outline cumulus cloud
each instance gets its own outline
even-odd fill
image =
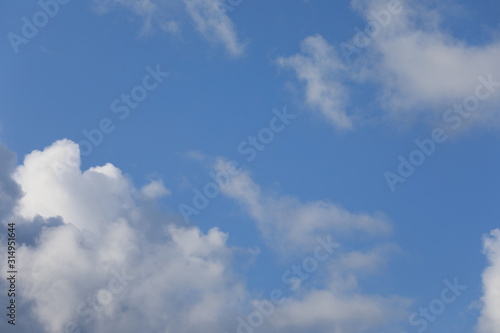
[[[477,45],[458,38],[443,28],[443,12],[448,8],[432,9],[415,1],[351,0],[351,6],[365,18],[365,25],[356,28],[352,40],[336,45],[329,44],[322,36],[315,35],[305,38],[301,43],[301,52],[293,56],[277,59],[280,66],[294,69],[297,79],[303,82],[306,103],[310,108],[318,110],[338,129],[352,129],[353,111],[367,106],[354,105],[347,97],[349,87],[375,84],[382,118],[387,114],[399,122],[424,118],[443,120],[443,114],[457,104],[463,104],[466,97],[478,95],[477,86],[489,81],[480,94],[487,97],[479,101],[480,105],[472,116],[471,125],[498,124],[498,107],[500,103],[500,66],[497,61],[500,57],[500,40],[493,36],[491,42]],[[356,112],[356,118],[367,119],[369,114]]]
[[[9,210],[18,232],[18,286],[17,303],[19,312],[23,315],[20,332],[40,332],[53,333],[87,331],[96,332],[228,332],[237,330],[238,321],[263,295],[247,289],[245,278],[235,268],[235,255],[241,255],[242,249],[227,246],[229,234],[213,227],[204,232],[198,228],[182,226],[169,216],[152,211],[155,200],[169,193],[159,179],[139,188],[116,167],[110,164],[81,170],[79,146],[70,140],[60,140],[42,150],[26,155],[22,164],[15,167],[15,155],[3,147],[1,164],[3,191],[9,194]],[[262,326],[263,333],[284,329],[296,332],[341,332],[379,327],[391,320],[397,321],[408,301],[396,297],[371,295],[364,292],[358,280],[359,275],[376,271],[387,261],[396,247],[379,239],[391,230],[390,224],[384,215],[354,214],[328,202],[301,203],[297,198],[266,193],[244,172],[224,188],[225,194],[245,206],[265,238],[276,245],[281,254],[294,260],[309,253],[321,237],[325,241],[328,234],[336,241],[349,241],[363,236],[363,249],[352,249],[353,243],[342,248],[320,267],[311,283],[289,280],[296,293],[283,295],[286,300]],[[5,273],[6,253],[0,252],[0,267]],[[1,279],[0,288],[5,291],[7,280]],[[5,238],[0,237],[0,247],[5,248]],[[0,302],[7,302],[6,295],[1,294]]]
[[[442,107],[461,102],[466,97],[474,94],[479,76],[486,77],[492,75],[495,81],[500,81],[500,66],[497,60],[500,56],[500,40],[496,39],[483,45],[472,45],[452,35],[442,28],[443,16],[441,12],[412,2],[402,1],[402,7],[391,14],[386,3],[378,0],[366,1],[357,0],[352,3],[364,15],[366,20],[374,20],[376,14],[389,13],[389,18],[384,26],[380,24],[381,28],[373,37],[368,49],[372,58],[365,65],[370,67],[371,73],[370,79],[381,84],[384,94],[384,101],[391,111],[399,113],[406,111],[435,112],[442,113]],[[497,90],[495,98],[497,103],[500,91]],[[488,117],[488,113],[484,111],[483,117]]]
[[[483,285],[482,309],[477,328],[477,333],[494,333],[500,331],[500,229],[495,229],[488,235],[483,238],[483,251],[487,258],[489,263],[489,267],[484,272],[482,277]]]
[[[223,0],[169,0],[165,1],[155,0],[113,0],[99,1],[95,0],[95,6],[98,13],[103,13],[108,12],[113,8],[117,6],[123,6],[142,19],[144,23],[142,33],[150,32],[155,26],[172,34],[178,34],[180,31],[180,26],[185,14],[190,18],[196,29],[205,39],[214,44],[221,44],[231,56],[236,57],[240,56],[244,53],[245,45],[240,40],[237,33],[235,25],[231,19],[227,14],[227,6]]]
[[[205,233],[194,227],[186,228],[167,220],[162,230],[163,236],[158,241],[147,238],[147,231],[151,224],[165,222],[145,220],[148,216],[140,199],[145,195],[151,200],[166,192],[161,182],[154,182],[139,190],[111,163],[81,172],[78,145],[68,140],[60,140],[41,151],[35,151],[25,157],[23,165],[18,166],[13,176],[18,185],[7,175],[13,171],[13,153],[2,151],[8,158],[2,161],[2,170],[8,170],[2,181],[13,189],[14,198],[19,196],[15,186],[20,186],[25,195],[18,199],[15,220],[22,239],[18,238],[19,277],[18,303],[25,315],[32,314],[31,319],[35,326],[27,328],[25,332],[40,331],[54,333],[82,330],[97,332],[121,331],[126,332],[212,332],[229,330],[239,305],[247,298],[242,280],[236,279],[232,268],[232,249],[226,245],[228,235],[214,227]],[[0,256],[2,270],[6,272],[6,257],[4,251]],[[0,247],[5,248],[5,240],[0,238]],[[3,291],[6,282],[2,279],[1,286]]]
[[[109,225],[99,236],[91,237],[70,224],[44,230],[39,237],[35,247],[22,246],[18,251],[20,257],[24,258],[19,270],[23,272],[20,278],[22,300],[33,304],[32,311],[47,332],[60,332],[69,327],[76,327],[95,332],[107,332],[118,329],[125,332],[150,331],[202,332],[206,329],[210,332],[228,328],[229,317],[244,296],[242,286],[234,281],[229,270],[230,250],[225,246],[227,235],[214,228],[204,235],[197,229],[187,229],[169,225],[165,231],[165,240],[163,244],[150,244],[141,240],[141,233],[123,220]]]
[[[17,209],[17,214],[26,219],[31,219],[38,215],[45,218],[59,216],[66,222],[74,225],[81,230],[88,230],[94,232],[99,232],[101,227],[120,218],[135,220],[134,215],[138,210],[134,202],[134,195],[136,191],[130,181],[112,164],[91,168],[81,173],[80,168],[79,149],[78,145],[68,140],[61,140],[42,151],[35,151],[25,157],[23,165],[19,166],[14,175],[14,179],[22,188],[25,194],[20,200]]]

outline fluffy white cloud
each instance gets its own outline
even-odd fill
[[[41,151],[35,151],[25,157],[24,163],[17,168],[14,176],[25,195],[18,201],[16,221],[20,236],[17,253],[19,260],[18,303],[24,307],[23,316],[32,313],[37,328],[27,328],[25,332],[40,331],[53,333],[77,332],[79,328],[94,332],[120,331],[125,332],[217,332],[232,328],[237,309],[248,297],[241,281],[235,278],[231,269],[232,249],[226,246],[227,235],[216,228],[204,233],[195,227],[185,228],[165,219],[151,220],[140,200],[155,198],[167,191],[160,182],[154,182],[139,190],[112,164],[80,171],[79,146],[68,140],[61,140]],[[40,217],[60,216],[59,222],[46,222]],[[22,229],[35,233],[30,240],[20,234]],[[2,271],[7,260],[3,251],[0,256]],[[149,231],[153,228],[162,232],[151,238]],[[0,238],[0,247],[5,248],[5,241]],[[6,283],[3,278],[0,286],[4,289]],[[12,161],[3,165],[7,170]]]
[[[466,42],[455,37],[441,28],[443,17],[440,11],[427,8],[414,2],[401,1],[403,7],[390,13],[387,3],[379,0],[365,1],[353,1],[353,5],[361,11],[367,20],[383,22],[385,26],[378,24],[380,28],[372,37],[367,51],[370,59],[364,64],[371,73],[367,75],[370,79],[381,84],[386,105],[392,112],[405,114],[405,111],[434,112],[440,114],[444,112],[443,108],[462,102],[464,98],[475,93],[479,75],[487,78],[490,74],[496,82],[500,81],[500,66],[497,61],[500,57],[500,40],[496,39],[488,44],[480,45],[470,45]],[[491,112],[482,108],[483,118],[488,118]],[[497,102],[500,95],[498,88],[493,99]],[[380,19],[386,14],[387,19]]]
[[[495,333],[500,331],[500,228],[492,231],[489,235],[485,236],[483,240],[483,251],[487,258],[490,266],[484,271],[482,278],[483,282],[483,295],[482,300],[483,306],[478,323],[477,330],[478,333]]]
[[[244,53],[245,46],[239,39],[234,23],[227,14],[224,0],[169,0],[165,1],[155,0],[111,0],[101,1],[95,0],[95,4],[97,12],[102,13],[108,12],[111,8],[117,5],[126,7],[144,21],[143,34],[149,31],[156,26],[170,33],[177,34],[179,33],[183,12],[187,14],[203,37],[212,43],[221,44],[231,56],[237,57]]]
[[[18,286],[18,312],[23,314],[20,332],[42,332],[53,333],[86,331],[99,332],[228,332],[237,330],[237,320],[251,309],[252,302],[263,295],[246,290],[244,278],[234,270],[233,256],[241,254],[242,250],[227,246],[228,235],[214,227],[203,233],[199,228],[179,226],[172,218],[157,213],[154,200],[168,192],[161,181],[155,181],[139,189],[117,168],[110,164],[81,171],[78,145],[68,140],[60,140],[41,151],[34,151],[26,156],[22,164],[15,168],[15,156],[4,147],[0,147],[0,153],[4,158],[0,168],[3,196],[10,198],[9,211],[15,206],[12,218],[18,225]],[[397,321],[407,302],[398,298],[366,294],[358,283],[358,275],[378,270],[389,258],[395,247],[383,241],[372,246],[368,241],[390,232],[390,224],[384,216],[350,213],[335,205],[325,202],[302,203],[294,197],[266,194],[244,172],[224,188],[224,193],[244,205],[266,238],[293,261],[300,255],[308,255],[318,239],[334,233],[335,240],[355,240],[358,234],[363,236],[363,250],[352,250],[353,243],[335,253],[319,267],[311,282],[287,280],[296,292],[285,296],[286,300],[262,326],[263,333],[284,329],[298,332],[328,332],[377,328],[391,320]],[[0,255],[0,269],[6,272],[6,255],[3,251]],[[7,280],[1,279],[0,288],[4,290]],[[5,247],[5,238],[0,238],[0,247]],[[0,300],[4,304],[7,298],[2,293]]]
[[[313,109],[318,111],[333,125],[342,129],[348,129],[352,127],[352,121],[346,113],[347,94],[347,90],[342,83],[345,77],[344,73],[345,69],[341,59],[340,59],[335,50],[322,36],[316,35],[307,38],[301,42],[301,53],[288,57],[280,57],[277,61],[278,65],[285,68],[290,68],[294,70],[298,79],[303,82],[305,93],[306,104]]]
[[[17,213],[27,219],[31,219],[38,215],[46,218],[60,215],[66,223],[71,223],[81,230],[87,230],[98,233],[106,223],[115,221],[119,218],[134,219],[134,214],[137,209],[134,202],[135,189],[129,180],[123,176],[120,170],[110,164],[89,169],[84,172],[80,171],[79,149],[78,145],[68,140],[60,140],[43,151],[35,151],[25,157],[24,164],[17,168],[14,178],[25,193],[18,204]]]
[[[421,118],[443,121],[443,114],[457,104],[462,104],[467,97],[478,95],[477,86],[489,81],[486,87],[480,88],[479,95],[486,96],[479,100],[479,106],[469,115],[464,115],[452,110],[457,115],[475,120],[468,123],[477,125],[492,124],[498,125],[498,108],[500,104],[500,66],[497,60],[500,56],[500,41],[497,36],[489,43],[481,45],[472,45],[452,35],[442,27],[443,16],[441,12],[447,10],[446,6],[442,6],[441,10],[431,9],[414,1],[351,0],[352,7],[363,15],[366,25],[357,28],[352,40],[336,46],[329,44],[322,36],[316,35],[308,37],[301,42],[301,53],[277,60],[280,66],[294,69],[298,80],[304,82],[304,95],[308,106],[321,112],[332,124],[341,129],[352,128],[354,113],[346,110],[359,109],[360,105],[352,106],[347,97],[348,87],[374,84],[379,93],[378,100],[383,113],[379,116],[383,118],[387,112],[394,120],[406,122]],[[371,117],[367,112],[363,114],[356,112],[356,118],[365,119]]]

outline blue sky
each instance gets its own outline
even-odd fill
[[[406,1],[356,0],[340,3],[322,0],[294,1],[146,0],[44,1],[1,4],[0,127],[0,176],[2,270],[6,272],[6,224],[15,220],[18,227],[18,302],[16,327],[9,324],[5,315],[0,324],[4,332],[79,332],[142,331],[149,332],[278,332],[469,332],[488,333],[500,330],[498,291],[500,284],[499,181],[498,166],[500,83],[499,5],[494,1]],[[102,300],[98,309],[89,306],[87,298],[109,289],[110,266],[137,276],[108,303]],[[442,291],[455,280],[468,287],[430,321],[411,315],[432,304],[443,305]],[[254,303],[269,301],[273,290],[282,289],[286,298],[261,324],[252,325],[248,316],[258,310]],[[283,279],[285,271],[311,257],[319,264],[293,291]],[[35,36],[27,38],[24,17],[31,23],[47,3],[56,12],[40,25]],[[314,255],[319,241],[329,237],[340,245],[323,263]],[[211,182],[218,192],[204,208],[194,207],[193,198]],[[210,174],[227,174],[227,162],[238,162],[239,169],[224,183],[215,184]],[[91,153],[80,155],[86,131],[94,133],[97,144],[91,144]],[[147,93],[135,106],[120,99]],[[359,32],[368,32],[368,45],[363,44]],[[401,163],[415,170],[403,176]],[[198,211],[186,220],[185,207]],[[2,292],[0,302],[7,305],[10,299]],[[249,148],[256,154],[249,162]]]

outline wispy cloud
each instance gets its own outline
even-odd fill
[[[232,178],[230,182],[221,189],[223,194],[235,200],[243,206],[251,217],[255,220],[260,231],[270,244],[283,254],[288,255],[295,253],[301,253],[311,248],[317,237],[326,234],[331,234],[334,240],[338,240],[344,238],[355,237],[361,234],[368,236],[375,236],[386,235],[391,232],[392,227],[387,217],[380,213],[376,214],[352,213],[335,204],[325,201],[314,201],[303,203],[293,196],[266,193],[252,180],[247,170]],[[224,159],[220,159],[215,168],[224,168]]]
[[[298,79],[303,82],[304,86],[305,102],[311,108],[318,111],[334,126],[341,129],[348,129],[352,128],[352,121],[346,112],[348,97],[348,89],[342,84],[345,77],[345,67],[334,48],[321,35],[315,35],[307,38],[301,42],[301,53],[288,57],[281,57],[277,59],[277,63],[281,67],[293,69]]]
[[[99,1],[95,0],[95,7],[98,13],[105,13],[117,6],[124,6],[143,20],[143,24],[142,33],[151,32],[155,27],[173,34],[179,34],[182,25],[181,23],[185,18],[186,14],[190,18],[198,32],[208,41],[213,44],[218,44],[222,45],[230,56],[235,57],[241,56],[244,52],[245,46],[240,40],[237,33],[235,25],[230,17],[228,16],[222,0],[169,0],[165,1],[155,0],[113,0]]]
[[[222,0],[183,0],[187,8],[189,14],[195,23],[197,28],[206,39],[214,43],[221,43],[226,49],[229,54],[233,56],[241,56],[244,52],[244,45],[239,41],[233,21],[228,16],[224,9]]]

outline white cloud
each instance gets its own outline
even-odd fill
[[[109,0],[103,1],[95,0],[97,13],[105,13],[110,11],[115,5],[124,6],[142,19],[144,22],[142,33],[149,32],[156,26],[172,34],[179,34],[181,27],[180,21],[184,20],[183,11],[189,16],[199,33],[208,41],[215,44],[221,44],[231,56],[236,57],[241,56],[244,52],[245,46],[239,39],[234,23],[227,14],[223,0],[168,0],[164,1],[158,0]]]
[[[61,140],[42,151],[35,151],[25,157],[24,164],[16,170],[14,178],[25,193],[19,202],[17,213],[24,218],[31,219],[38,215],[46,218],[56,216],[61,216],[65,222],[73,224],[81,230],[86,229],[93,232],[98,232],[106,223],[115,221],[119,218],[132,219],[137,208],[134,202],[135,190],[129,180],[123,176],[120,170],[110,164],[99,167],[91,168],[83,172],[80,171],[79,149],[78,145],[68,140]],[[68,155],[73,158],[73,163],[68,163]]]
[[[357,29],[351,41],[336,46],[331,45],[320,35],[306,37],[301,43],[301,53],[277,60],[280,66],[294,69],[298,80],[303,82],[306,103],[309,107],[320,111],[328,121],[340,129],[352,129],[354,114],[346,109],[367,109],[367,105],[351,105],[353,101],[348,100],[348,86],[375,85],[381,110],[380,118],[388,114],[397,121],[407,122],[422,118],[443,121],[443,114],[455,104],[462,103],[466,97],[475,95],[480,77],[486,78],[491,77],[494,84],[492,94],[480,103],[480,108],[473,114],[469,123],[478,125],[493,124],[498,125],[498,109],[500,105],[500,40],[493,36],[491,42],[480,45],[473,45],[454,36],[442,27],[443,11],[450,12],[445,4],[438,10],[427,7],[414,1],[351,0],[352,7],[364,16],[366,23]],[[373,115],[356,111],[356,119],[366,120]],[[394,7],[393,3],[402,5]],[[484,94],[489,92],[483,88]]]
[[[383,214],[354,214],[334,204],[324,201],[302,202],[295,197],[264,192],[251,178],[247,170],[232,178],[221,189],[222,193],[240,203],[256,223],[258,228],[270,246],[278,250],[282,257],[293,260],[311,253],[318,240],[330,236],[333,242],[344,241],[350,246],[341,246],[335,250],[327,262],[319,265],[318,273],[311,273],[313,283],[305,283],[304,278],[292,283],[294,289],[300,286],[296,293],[291,295],[283,305],[278,307],[270,319],[271,331],[284,330],[295,332],[358,332],[381,327],[385,324],[400,320],[407,314],[405,309],[410,305],[409,300],[398,297],[377,296],[364,293],[358,282],[358,276],[379,271],[399,247],[391,243],[380,242],[380,238],[390,233],[392,229],[391,224]],[[223,171],[227,162],[220,157],[215,164],[216,171]],[[356,238],[362,239],[364,250],[351,250]],[[318,289],[318,285],[325,286]],[[319,276],[327,278],[322,280]],[[372,246],[374,240],[376,245]]]
[[[294,70],[298,79],[304,83],[306,104],[313,109],[319,111],[330,123],[338,128],[345,129],[350,129],[352,126],[352,121],[346,113],[347,96],[348,92],[342,82],[345,77],[345,69],[341,60],[332,46],[320,35],[315,35],[307,38],[301,42],[301,53],[288,57],[282,57],[277,60],[279,66],[286,68],[290,68]]]
[[[110,164],[81,172],[78,145],[68,140],[61,140],[41,151],[35,151],[25,157],[23,164],[17,167],[14,177],[25,194],[18,202],[16,221],[19,229],[39,230],[35,237],[18,245],[19,285],[18,303],[26,307],[22,316],[32,313],[35,326],[25,330],[58,333],[76,323],[79,328],[94,332],[120,331],[125,332],[217,332],[231,329],[240,304],[244,302],[247,296],[242,284],[232,272],[232,249],[226,245],[227,235],[214,227],[205,234],[195,227],[183,228],[164,218],[152,221],[139,200],[145,194],[151,199],[166,191],[161,182],[152,182],[141,191],[135,188],[119,169]],[[63,223],[46,223],[37,216],[47,217],[60,216]],[[123,287],[115,277],[122,273],[133,277]],[[2,270],[6,271],[6,255],[4,251],[0,256]],[[149,237],[148,229],[162,230],[162,234]],[[2,279],[0,286],[3,291],[6,282]],[[0,238],[0,247],[5,248],[4,240]],[[40,224],[41,228],[30,228],[34,224]],[[113,300],[107,304],[107,295]],[[2,304],[7,301],[2,294]]]
[[[244,46],[238,39],[234,24],[225,11],[223,7],[223,0],[183,0],[188,10],[188,12],[195,23],[199,31],[210,41],[223,44],[228,52],[233,56],[239,56],[243,54],[244,50]]]
[[[160,180],[155,180],[157,181],[153,181],[141,188],[141,192],[145,198],[150,199],[157,199],[167,195],[170,195],[171,193],[164,185],[164,183]]]
[[[491,74],[496,81],[500,81],[500,66],[497,61],[500,57],[500,41],[496,40],[484,45],[472,45],[451,35],[442,28],[443,17],[440,11],[430,9],[413,2],[402,1],[403,5],[400,13],[391,15],[386,27],[381,28],[379,33],[375,34],[368,49],[370,60],[364,64],[371,72],[370,79],[381,84],[386,105],[394,113],[418,112],[442,114],[444,108],[460,102],[469,95],[473,95],[480,76],[486,77]],[[374,18],[373,13],[387,12],[386,2],[376,1],[354,1],[355,6],[363,13],[367,21]],[[483,110],[483,118],[489,118],[488,110]],[[499,90],[496,95],[498,103]]]
[[[203,233],[198,227],[181,227],[166,215],[158,216],[153,200],[168,192],[161,181],[155,181],[138,190],[118,168],[110,164],[81,171],[78,145],[68,140],[60,140],[41,151],[35,151],[25,157],[23,163],[15,168],[13,156],[7,149],[0,172],[0,181],[12,183],[11,174],[24,192],[24,197],[12,190],[13,206],[17,202],[15,219],[19,234],[18,256],[19,260],[19,311],[23,313],[24,332],[60,333],[78,328],[94,332],[214,332],[234,331],[238,326],[237,318],[247,312],[253,300],[262,297],[259,292],[254,296],[245,287],[245,279],[234,271],[233,257],[243,250],[227,246],[229,235],[214,227]],[[297,254],[306,255],[316,243],[316,238],[332,233],[336,239],[351,240],[363,234],[364,250],[342,249],[320,268],[312,284],[304,283],[297,294],[287,296],[288,300],[262,327],[264,333],[286,328],[301,332],[317,329],[322,332],[379,327],[389,320],[398,320],[399,311],[407,306],[406,301],[399,298],[367,295],[358,284],[358,275],[377,270],[391,255],[391,245],[384,243],[370,247],[369,240],[390,232],[390,225],[385,217],[363,214],[353,214],[335,205],[325,202],[302,203],[294,197],[264,194],[245,172],[224,188],[225,194],[244,204],[266,238],[294,260]],[[6,271],[6,255],[4,251],[0,255],[0,269]],[[1,279],[0,288],[4,290],[7,280]],[[5,239],[0,237],[0,247],[5,247]],[[6,303],[6,295],[0,295],[0,302]]]
[[[372,273],[379,272],[394,252],[399,249],[396,245],[387,243],[379,245],[362,252],[357,250],[350,251],[342,247],[337,250],[325,265],[318,270],[327,276],[324,281],[318,281],[313,275],[315,282],[303,285],[302,290],[288,298],[286,303],[282,307],[278,308],[275,315],[271,320],[274,328],[295,332],[381,332],[385,325],[403,320],[409,316],[407,310],[412,303],[409,299],[397,296],[386,296],[368,293],[363,290],[359,277]],[[317,287],[319,282],[322,288]]]
[[[355,272],[378,272],[387,262],[387,258],[389,258],[391,254],[399,251],[399,247],[394,244],[381,244],[368,251],[361,251],[355,250],[351,252],[343,254],[339,257],[337,265],[340,267],[345,267],[348,271]]]
[[[409,302],[401,298],[393,297],[388,298],[352,293],[352,289],[339,292],[328,290],[313,290],[300,299],[291,300],[278,310],[273,320],[275,327],[288,330],[295,329],[308,332],[312,331],[341,333],[346,332],[364,332],[392,321],[402,319],[406,313],[404,309],[409,306]]]
[[[488,235],[483,238],[483,251],[487,258],[489,263],[489,267],[484,272],[482,276],[483,284],[483,294],[482,301],[483,305],[477,328],[477,333],[495,333],[500,331],[500,229],[495,229]]]
[[[256,222],[259,229],[266,239],[283,254],[288,255],[310,250],[317,238],[326,234],[332,234],[335,240],[359,237],[360,234],[366,236],[378,236],[390,233],[392,229],[391,224],[383,214],[352,213],[335,204],[325,201],[314,201],[303,203],[293,196],[279,195],[264,193],[261,189],[251,178],[247,170],[239,175],[232,178],[228,185],[222,187],[221,192],[243,205],[248,213]],[[223,172],[225,160],[219,159],[215,167],[219,171]]]

